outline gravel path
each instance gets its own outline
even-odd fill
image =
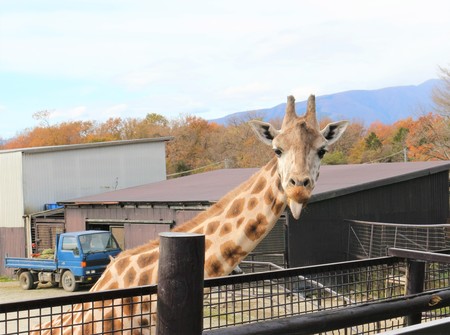
[[[29,290],[23,290],[20,286],[18,281],[12,281],[10,282],[0,282],[0,304],[4,303],[20,301],[28,300],[43,299],[53,297],[65,296],[77,294],[84,293],[88,291],[90,287],[81,287],[80,291],[74,292],[68,292],[61,288],[54,288],[49,285],[41,285],[40,283],[37,289]]]

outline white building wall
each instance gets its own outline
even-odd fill
[[[16,228],[23,227],[23,219],[22,217],[24,212],[23,199],[22,170],[22,152],[12,152],[10,153],[6,153],[0,154],[0,227],[5,227]]]
[[[23,160],[24,198],[25,206],[24,210],[26,214],[41,211],[45,203],[54,203],[75,198],[163,180],[166,178],[165,155],[165,141],[160,141],[120,145],[95,147],[84,147],[72,150],[35,152],[24,152]]]

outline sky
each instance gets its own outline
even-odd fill
[[[130,0],[0,0],[0,139],[8,139],[40,124],[33,117],[34,113],[45,110],[50,113],[49,124],[79,120],[104,121],[110,117],[143,118],[149,113],[158,113],[170,119],[192,114],[209,120],[236,112],[272,107],[284,102],[287,95],[293,94],[299,102],[311,94],[322,95],[357,89],[373,89],[404,85],[416,85],[439,76],[439,66],[450,68],[450,0],[396,0],[358,1],[288,0],[269,1],[263,0],[170,0],[164,1]]]

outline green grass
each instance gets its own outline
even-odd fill
[[[0,282],[9,282],[14,280],[6,276],[0,276]]]

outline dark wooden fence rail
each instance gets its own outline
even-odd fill
[[[366,303],[358,305],[331,310],[320,311],[308,314],[280,319],[266,321],[226,328],[221,328],[203,332],[203,335],[282,335],[295,335],[312,334],[356,326],[367,323],[404,316],[406,314],[415,314],[434,309],[450,306],[450,290],[437,290],[439,291],[428,292],[411,296],[406,296],[379,302]]]
[[[267,321],[259,318],[256,322],[203,331],[203,335],[238,334],[301,334],[322,332],[350,327],[359,327],[371,322],[376,322],[406,316],[410,324],[420,321],[419,316],[429,319],[431,314],[437,317],[448,314],[450,303],[450,287],[442,286],[434,286],[433,291],[417,293],[423,289],[423,267],[421,261],[432,262],[427,265],[428,272],[431,268],[439,270],[437,279],[441,281],[441,275],[445,277],[443,281],[448,284],[448,275],[450,269],[445,263],[450,264],[450,256],[440,253],[423,252],[400,249],[392,249],[388,252],[396,257],[387,257],[268,272],[210,279],[203,281],[204,243],[202,235],[168,237],[169,247],[165,247],[164,236],[161,240],[161,261],[158,304],[159,334],[170,335],[179,334],[202,335],[203,288],[236,288],[257,282],[262,283],[282,282],[283,277],[289,280],[299,276],[314,278],[314,274],[343,273],[347,275],[363,273],[364,269],[374,276],[373,268],[381,269],[379,280],[385,281],[385,271],[395,270],[394,276],[398,276],[397,272],[407,258],[409,295],[386,299],[376,302],[364,302],[345,307],[336,306],[332,309],[309,312],[300,316],[292,316]],[[57,307],[86,302],[98,302],[121,299],[124,306],[129,306],[130,297],[139,296],[156,296],[157,286],[146,286],[121,290],[87,293],[81,295],[22,302],[0,304],[0,328],[5,327],[3,334],[28,334],[31,318],[56,317],[63,315]],[[193,244],[184,238],[198,240]],[[422,314],[435,309],[436,313]],[[49,313],[46,309],[53,306]],[[358,281],[366,277],[357,277]],[[169,252],[164,256],[164,249]],[[427,278],[427,286],[431,282]]]

